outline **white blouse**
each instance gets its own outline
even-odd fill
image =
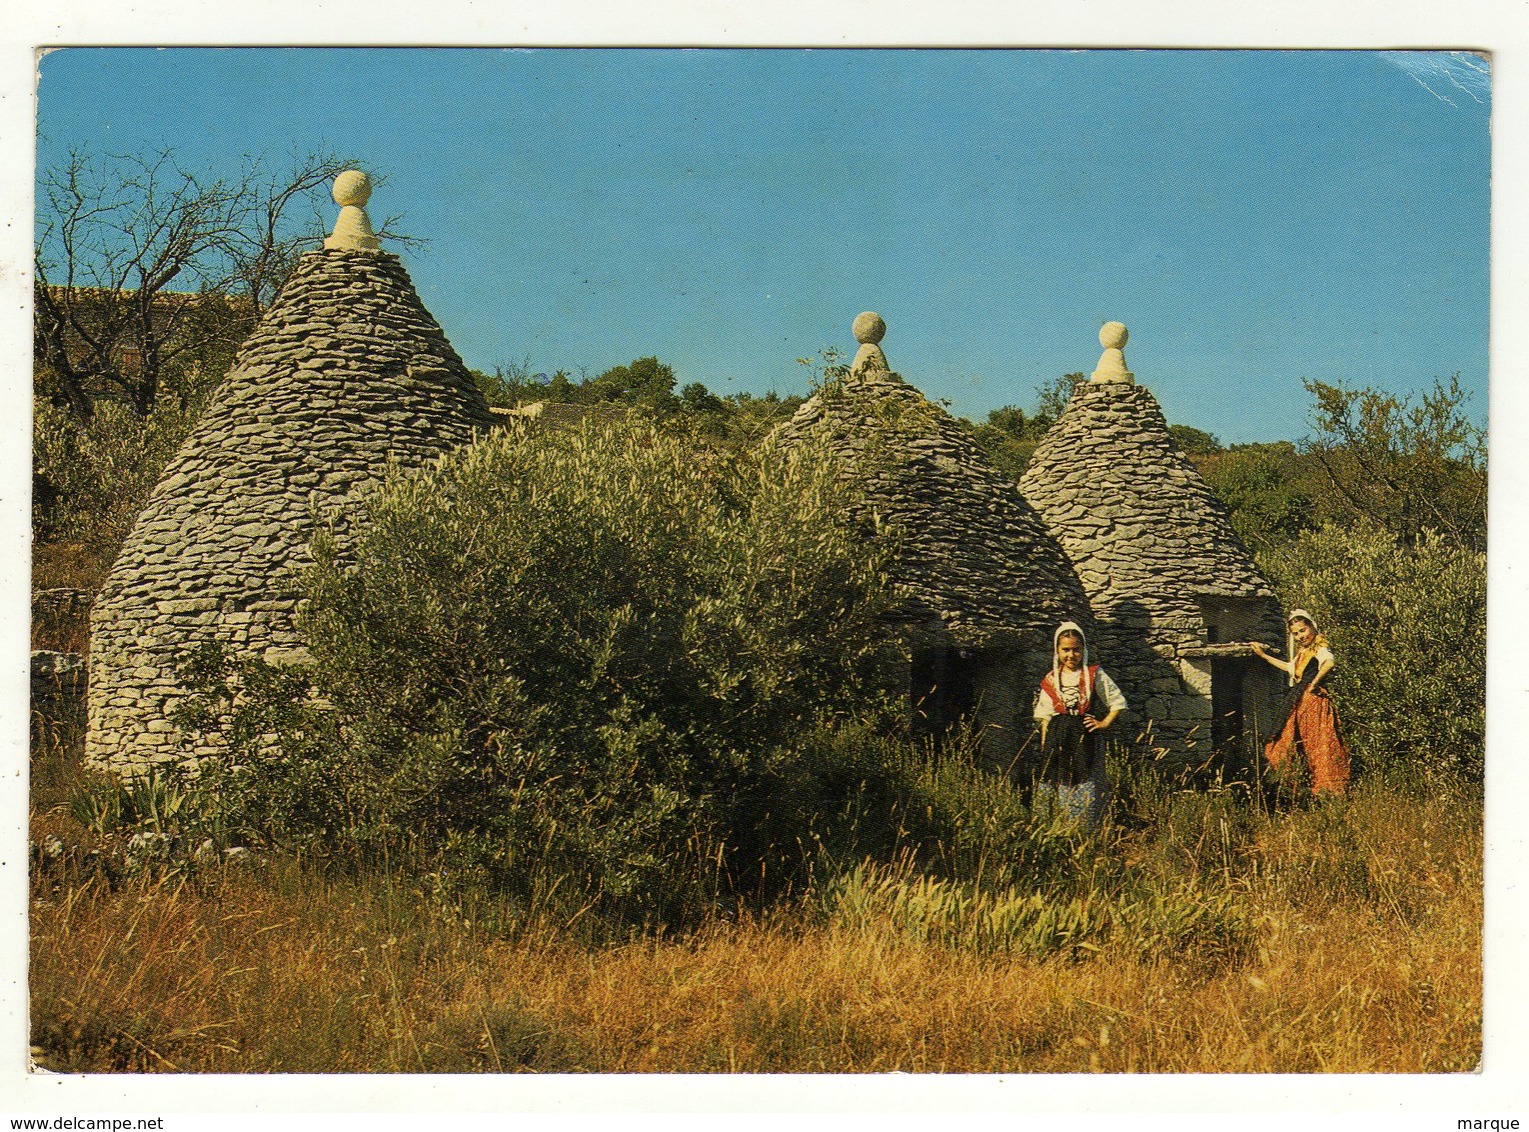
[[[1104,670],[1100,669],[1096,675],[1091,700],[1096,708],[1099,698],[1103,698],[1107,711],[1126,710],[1127,703],[1119,688]],[[1059,691],[1064,703],[1070,711],[1075,709],[1080,699],[1080,687],[1083,670],[1073,671],[1064,668],[1059,671]],[[1036,720],[1049,719],[1057,714],[1051,697],[1042,689],[1037,695],[1033,714]],[[1096,711],[1096,715],[1107,714]]]

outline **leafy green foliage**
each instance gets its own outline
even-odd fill
[[[1313,611],[1339,662],[1330,678],[1349,743],[1363,766],[1387,776],[1424,781],[1459,776],[1478,782],[1482,773],[1484,736],[1486,556],[1438,533],[1424,532],[1409,548],[1398,535],[1366,520],[1347,527],[1328,525],[1260,557],[1260,563],[1274,581],[1287,608],[1299,606]]]
[[[1316,402],[1312,414],[1317,433],[1305,446],[1324,469],[1329,487],[1327,517],[1336,521],[1371,520],[1397,535],[1405,545],[1415,544],[1426,530],[1438,531],[1463,544],[1484,550],[1486,534],[1486,434],[1464,411],[1468,396],[1455,374],[1447,383],[1436,380],[1432,389],[1418,400],[1371,388],[1356,389],[1314,381],[1304,383]]]
[[[1247,546],[1255,551],[1281,546],[1318,524],[1315,499],[1322,494],[1318,470],[1287,441],[1268,444],[1245,444],[1201,457],[1196,464],[1208,485],[1229,509],[1233,527]]]
[[[651,356],[612,368],[595,377],[575,381],[567,371],[560,369],[551,374],[532,372],[529,360],[497,368],[493,374],[474,371],[476,381],[491,403],[508,407],[525,402],[544,401],[585,404],[612,402],[646,409],[652,415],[667,415],[681,408],[681,398],[674,394],[675,376],[673,368]],[[705,387],[693,383],[703,394]],[[689,401],[694,408],[694,394]]]
[[[1192,457],[1211,455],[1223,450],[1218,438],[1209,433],[1191,426],[1179,424],[1169,424],[1168,431],[1176,446],[1185,454]]]
[[[930,870],[910,852],[887,864],[863,862],[831,879],[822,889],[823,908],[831,923],[860,932],[882,925],[898,935],[957,950],[1048,958],[1057,954],[1081,960],[1112,944],[1148,958],[1195,952],[1202,962],[1219,963],[1247,954],[1254,934],[1252,917],[1241,892],[1227,884],[1227,876],[1193,861],[1185,868],[1181,858],[1171,867],[1122,868],[1120,830],[1111,830],[1102,841],[1077,837],[1070,822],[1033,816],[1025,808],[1003,807],[1006,782],[988,776],[970,781],[972,798],[999,804],[1000,818],[988,821],[980,839],[1006,851],[988,860],[961,858],[960,843],[976,831],[970,824],[978,812],[962,805],[947,783],[936,786],[930,810],[954,801],[953,824],[927,837],[942,861],[958,867]],[[1171,819],[1178,801],[1196,801],[1194,794],[1175,794],[1161,816]],[[1232,804],[1227,811],[1247,815],[1247,807]]]
[[[655,357],[646,357],[633,360],[630,364],[613,367],[592,380],[584,383],[582,391],[587,399],[649,405],[671,411],[678,406],[673,394],[675,379],[673,368],[661,362]]]
[[[1411,547],[1430,529],[1480,551],[1486,545],[1486,436],[1463,411],[1467,396],[1454,377],[1447,383],[1439,382],[1418,401],[1382,391],[1308,382],[1316,433],[1298,446],[1288,442],[1236,445],[1220,452],[1190,452],[1208,484],[1230,509],[1233,526],[1253,550],[1270,550],[1326,524],[1345,526],[1361,522],[1377,524]]]
[[[726,407],[725,402],[709,391],[702,383],[692,382],[683,387],[680,396],[681,403],[686,410],[693,413],[719,413],[724,411]]]
[[[1042,433],[1063,414],[1077,385],[1087,380],[1087,375],[1079,372],[1065,374],[1037,387],[1035,391],[1037,399],[1037,409],[1034,415],[1037,425]]]
[[[307,585],[311,605],[302,622],[316,665],[295,686],[246,666],[242,697],[204,704],[203,727],[220,718],[247,787],[249,817],[274,838],[307,831],[341,844],[384,847],[404,837],[451,845],[457,864],[480,866],[528,897],[554,883],[581,890],[567,895],[628,915],[666,918],[697,909],[714,892],[751,885],[781,838],[803,836],[802,822],[770,805],[799,749],[832,720],[882,717],[887,701],[881,680],[895,657],[881,618],[889,603],[885,542],[870,543],[844,520],[850,502],[829,467],[804,457],[738,456],[698,449],[650,426],[590,427],[575,433],[502,433],[418,475],[396,475],[370,504],[364,529],[349,548],[321,538]]]
[[[492,374],[472,371],[477,384],[491,406],[512,407],[540,401],[573,404],[613,404],[628,407],[649,420],[661,423],[668,431],[703,444],[743,449],[754,446],[801,405],[803,398],[796,396],[783,397],[772,391],[760,397],[744,392],[718,396],[700,382],[688,382],[675,394],[676,377],[671,367],[650,356],[606,371],[599,376],[575,381],[567,371],[532,373],[529,360],[497,368]]]
[[[742,392],[718,398],[699,383],[693,383],[682,389],[679,411],[660,420],[665,431],[688,438],[694,443],[720,446],[739,451],[751,449],[764,440],[779,425],[790,419],[804,399],[798,396],[782,397],[774,391],[758,397]]]
[[[165,398],[144,418],[123,404],[101,403],[87,422],[43,398],[34,398],[33,460],[33,532],[38,542],[73,542],[94,565],[84,573],[93,577],[105,574],[163,470],[194,422],[197,410]]]
[[[1050,422],[1041,417],[1029,418],[1020,407],[1009,405],[989,412],[985,422],[972,427],[973,435],[994,467],[1015,480],[1019,477]]]

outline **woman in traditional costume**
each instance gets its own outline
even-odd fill
[[[1350,776],[1350,755],[1341,738],[1337,714],[1324,682],[1336,662],[1325,638],[1318,631],[1315,620],[1306,610],[1296,609],[1288,617],[1290,662],[1268,655],[1262,643],[1248,642],[1258,656],[1287,674],[1290,685],[1280,729],[1269,736],[1264,751],[1268,764],[1277,771],[1297,757],[1304,757],[1313,795],[1343,795]]]
[[[1128,706],[1118,686],[1098,665],[1089,665],[1086,638],[1080,625],[1065,621],[1054,633],[1054,668],[1042,679],[1033,714],[1041,726],[1041,765],[1034,793],[1037,810],[1081,820],[1089,831],[1097,828],[1102,818],[1107,789],[1103,734]]]

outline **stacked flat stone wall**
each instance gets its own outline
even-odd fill
[[[45,625],[51,622],[60,622],[88,616],[92,603],[92,594],[88,590],[64,587],[37,591],[32,595],[31,609],[34,626]]]
[[[1060,620],[1087,618],[1088,601],[1061,547],[1014,484],[993,468],[969,432],[897,375],[873,373],[865,378],[853,377],[810,398],[778,433],[784,444],[826,446],[865,490],[868,505],[897,530],[902,548],[896,567],[899,582],[913,595],[916,610],[935,616],[957,646],[970,649],[1034,647],[1036,641],[1047,641]]]
[[[33,650],[30,659],[30,703],[35,722],[38,717],[51,720],[75,719],[83,705],[87,684],[87,673],[85,657],[77,653],[48,650]]]
[[[1080,383],[1062,416],[1042,440],[1020,480],[1020,488],[1067,553],[1092,604],[1097,626],[1094,656],[1117,678],[1134,708],[1130,722],[1139,731],[1150,721],[1155,740],[1186,759],[1209,753],[1212,714],[1209,662],[1188,652],[1208,644],[1209,615],[1221,620],[1221,640],[1260,639],[1273,645],[1283,641],[1282,620],[1276,597],[1231,526],[1225,508],[1172,440],[1159,405],[1148,389],[1132,383]]]
[[[40,654],[71,654],[84,651],[88,647],[90,611],[94,595],[89,591],[76,588],[53,588],[33,592],[31,600],[31,643],[34,659],[34,674],[37,666],[36,657]]]
[[[132,774],[156,765],[191,761],[213,750],[179,731],[170,715],[187,694],[179,671],[183,656],[212,640],[235,652],[278,661],[301,655],[303,644],[293,622],[298,600],[295,578],[315,531],[332,528],[343,539],[362,495],[379,485],[391,461],[405,467],[424,465],[489,428],[492,417],[472,378],[419,298],[398,258],[380,251],[325,250],[304,256],[280,295],[242,349],[227,379],[165,472],[125,544],[93,609],[87,759]]]

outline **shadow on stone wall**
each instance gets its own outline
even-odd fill
[[[976,764],[991,773],[1006,776],[1017,786],[1028,790],[1040,768],[1040,733],[1032,713],[1042,678],[1050,668],[1052,656],[1048,641],[1044,645],[1037,634],[1026,634],[1022,640],[982,649],[963,649],[936,633],[926,633],[913,653],[908,673],[911,732],[938,752],[959,743],[971,743]]]
[[[1090,662],[1100,664],[1119,685],[1130,707],[1119,723],[1121,740],[1141,758],[1150,758],[1168,778],[1202,786],[1224,776],[1231,764],[1245,762],[1239,739],[1229,740],[1219,752],[1213,738],[1211,700],[1193,690],[1181,675],[1178,662],[1165,654],[1199,642],[1199,632],[1185,627],[1166,627],[1154,623],[1153,615],[1141,602],[1129,599],[1095,612],[1098,620],[1097,647],[1090,650]]]

